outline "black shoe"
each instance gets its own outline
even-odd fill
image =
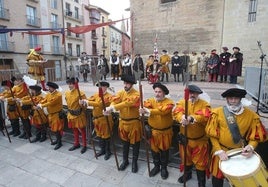
[[[105,151],[103,150],[101,150],[97,153],[96,154],[97,157],[101,156],[105,154]]]
[[[60,148],[61,146],[62,148],[62,143],[60,142],[61,143],[57,143],[57,144],[54,148],[54,150],[56,150]]]
[[[36,143],[34,142],[40,141],[40,137],[35,137],[32,141],[31,139],[31,143]]]
[[[13,137],[19,136],[21,134],[19,130],[17,133],[16,131],[13,135]]]
[[[80,152],[82,153],[80,154],[84,154],[86,152],[87,148],[88,147],[84,146],[83,147]]]
[[[161,178],[164,180],[168,178],[169,174],[167,170],[167,168],[161,168]]]
[[[160,166],[156,166],[150,171],[149,176],[152,177],[159,173],[160,171]]]
[[[121,171],[125,170],[128,165],[129,165],[129,161],[127,160],[128,161],[123,161],[121,165],[119,167],[120,172]]]
[[[70,148],[67,150],[72,151],[73,151],[79,148],[80,148],[80,144],[76,145],[74,145]]]
[[[26,133],[24,131],[19,137],[19,138],[24,139],[26,139]]]
[[[43,142],[48,138],[46,136],[42,136],[39,141],[42,142]]]
[[[112,155],[111,152],[107,152],[106,154],[105,152],[104,160],[108,160],[111,156]]]
[[[184,175],[182,175],[182,176],[178,178],[178,182],[180,183],[184,183]],[[186,182],[192,178],[192,173],[188,173],[190,174],[187,174],[186,178]]]
[[[137,161],[132,161],[132,173],[137,173],[138,169]]]
[[[52,140],[51,145],[56,145],[57,144],[57,140],[53,141]]]

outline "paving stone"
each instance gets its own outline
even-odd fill
[[[43,172],[42,172],[38,175],[41,177],[43,177],[58,184],[63,185],[73,174],[74,176],[75,171],[72,170],[58,165],[54,164],[53,168],[49,168]]]
[[[77,187],[75,186],[84,187],[94,187],[99,186],[102,181],[98,178],[83,174],[83,173],[78,172],[76,173],[67,180],[63,185],[65,187]]]

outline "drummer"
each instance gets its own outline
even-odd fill
[[[228,159],[227,151],[237,148],[243,147],[242,151],[242,155],[246,157],[252,156],[255,148],[259,142],[263,142],[265,139],[265,129],[261,121],[259,116],[253,111],[243,105],[241,101],[245,96],[247,94],[246,90],[237,88],[231,88],[222,93],[221,96],[226,99],[226,105],[221,107],[216,108],[212,110],[212,114],[210,118],[206,127],[206,132],[210,138],[212,145],[212,158],[210,167],[210,171],[213,175],[212,180],[212,187],[222,187],[224,177],[222,173],[219,168],[219,161]]]

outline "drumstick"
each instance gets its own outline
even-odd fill
[[[231,155],[228,155],[228,158],[231,158],[235,156],[239,155],[244,151],[240,150],[242,151],[239,151]],[[247,152],[246,150],[245,152]]]

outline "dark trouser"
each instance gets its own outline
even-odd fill
[[[224,82],[222,81],[226,82],[227,80],[227,75],[221,75],[220,78],[220,82]]]
[[[168,83],[168,73],[162,73],[161,80],[162,82],[164,79],[164,75],[166,75],[166,80]]]
[[[237,84],[237,76],[232,76],[231,74],[230,79],[230,83],[233,84]]]
[[[168,175],[167,167],[169,159],[169,150],[165,151],[160,151],[160,155],[161,169],[161,175],[162,179],[167,179],[169,174]]]

